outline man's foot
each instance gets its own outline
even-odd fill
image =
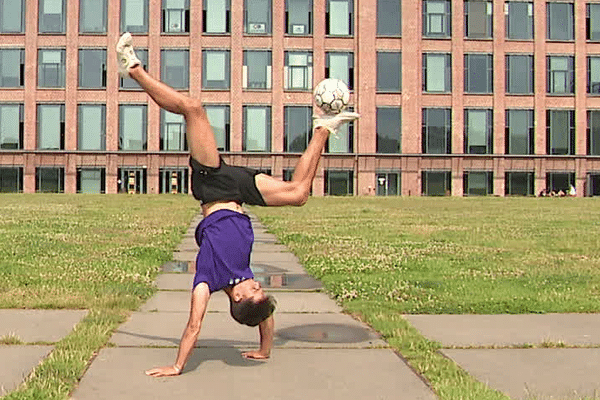
[[[117,44],[116,48],[118,63],[118,69],[119,75],[123,78],[129,78],[129,68],[142,64],[135,54],[132,43],[131,33],[127,32],[122,35]]]
[[[360,115],[356,113],[352,112],[340,112],[342,113],[335,114],[313,115],[313,124],[314,128],[322,127],[327,129],[332,134],[336,134],[337,129],[342,125],[350,122],[360,117]]]

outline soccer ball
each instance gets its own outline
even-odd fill
[[[350,97],[350,93],[346,84],[341,80],[332,78],[328,78],[320,82],[314,89],[314,97],[316,105],[323,110],[326,114],[336,114],[342,111],[348,105]]]

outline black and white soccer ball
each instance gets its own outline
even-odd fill
[[[324,113],[329,114],[337,114],[347,107],[350,99],[350,92],[346,84],[341,79],[329,78],[320,82],[314,89],[314,97],[316,105],[323,110]]]

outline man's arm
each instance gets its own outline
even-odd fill
[[[201,329],[202,322],[206,313],[207,306],[210,295],[209,289],[207,283],[201,283],[197,285],[192,294],[190,316],[181,340],[177,357],[175,364],[168,366],[154,368],[146,371],[147,375],[155,377],[179,375],[183,369],[194,347]]]
[[[260,340],[260,349],[257,351],[251,351],[242,353],[243,358],[262,359],[266,359],[270,357],[270,353],[273,345],[274,331],[274,319],[272,314],[271,316],[259,324]]]

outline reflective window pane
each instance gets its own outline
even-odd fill
[[[186,123],[183,115],[169,112],[161,108],[161,133],[160,150],[165,151],[187,151],[186,132]]]
[[[377,91],[384,92],[401,92],[401,52],[377,52]]]
[[[38,144],[38,149],[43,150],[64,150],[64,135],[65,131],[64,120],[64,105],[60,104],[39,104],[37,111],[37,122]]]
[[[106,88],[106,50],[102,49],[79,49],[79,88]]]
[[[79,29],[81,33],[107,33],[107,0],[80,0]]]
[[[230,151],[230,110],[229,106],[213,105],[206,105],[205,110],[210,124],[213,130],[215,137],[217,147],[219,151]]]
[[[169,86],[176,89],[187,89],[189,86],[189,50],[161,50],[161,80]]]
[[[3,166],[0,169],[0,193],[18,193],[23,191],[23,167]]]
[[[271,89],[272,73],[272,57],[270,51],[244,51],[243,78],[243,89]]]
[[[600,3],[588,3],[587,6],[586,29],[586,35],[588,40],[595,41],[600,41]]]
[[[590,110],[587,114],[587,120],[588,126],[587,130],[588,138],[588,142],[587,155],[600,155],[600,110]]]
[[[66,0],[39,0],[39,22],[38,29],[40,33],[65,33],[66,27]]]
[[[534,172],[506,172],[505,177],[505,195],[513,195],[530,196],[534,194]]]
[[[377,35],[382,36],[401,36],[401,0],[377,0]]]
[[[465,153],[470,154],[493,154],[492,143],[492,133],[493,129],[492,116],[492,110],[484,109],[465,109]]]
[[[220,34],[225,34],[230,32],[230,0],[203,0],[203,33]]]
[[[284,137],[284,148],[286,152],[296,152],[300,153],[305,151],[309,141],[312,127],[312,108],[303,106],[289,106],[284,108],[284,124],[285,128]]]
[[[272,32],[271,23],[272,9],[271,4],[271,0],[245,0],[245,33],[252,34],[269,34]]]
[[[25,0],[0,0],[0,33],[21,33],[25,31]]]
[[[119,150],[130,151],[134,151],[147,150],[147,105],[119,105]]]
[[[162,32],[169,33],[188,33],[189,31],[190,7],[189,0],[162,0]]]
[[[493,89],[493,64],[492,55],[488,54],[465,54],[465,92],[470,93],[492,93]]]
[[[23,104],[0,104],[0,149],[7,149],[14,150],[23,148],[23,133],[24,129],[23,112]]]
[[[547,110],[547,154],[552,155],[574,155],[575,141],[574,110]]]
[[[466,37],[471,39],[492,38],[492,25],[493,3],[490,1],[472,0],[468,0],[464,2],[465,12],[465,33]]]
[[[64,167],[36,167],[36,192],[43,193],[64,193]]]
[[[204,89],[228,89],[230,86],[230,52],[227,50],[203,50],[203,73],[202,80]]]
[[[106,150],[106,123],[105,119],[106,109],[105,105],[89,104],[83,104],[78,106],[78,150]]]
[[[105,168],[79,168],[77,171],[77,193],[89,193],[94,194],[105,193]]]
[[[550,94],[574,94],[574,57],[570,56],[548,56],[547,59],[547,92]]]
[[[401,151],[401,108],[379,107],[376,112],[377,123],[376,130],[376,149],[377,153],[388,153],[399,154]]]
[[[119,78],[120,82],[120,88],[127,90],[143,90],[136,81],[131,78]],[[147,70],[148,62],[148,50],[144,49],[140,49],[136,48],[135,51],[137,56],[140,61],[143,68]]]
[[[285,52],[285,59],[284,74],[286,78],[285,89],[294,90],[312,90],[312,53],[306,52]]]
[[[325,74],[326,78],[334,78],[342,80],[348,87],[351,91],[353,89],[354,79],[354,61],[352,53],[332,52],[328,52],[326,55],[326,69]]]
[[[121,0],[121,32],[142,33],[148,33],[148,0]]]
[[[61,88],[65,87],[65,50],[59,49],[40,49],[38,52],[38,87]]]
[[[243,151],[271,151],[271,109],[267,106],[243,106],[244,118],[244,127],[243,131],[244,135],[243,146]]]
[[[422,152],[426,154],[451,154],[451,109],[441,108],[423,108],[422,125]]]
[[[593,94],[600,94],[600,57],[592,56],[588,56],[588,81],[587,85],[588,93]]]
[[[523,40],[529,40],[533,39],[533,3],[529,2],[510,1],[505,3],[506,27],[506,36],[508,39]]]
[[[547,39],[552,40],[574,40],[574,8],[573,3],[551,2],[547,3]]]
[[[432,93],[441,92],[451,92],[451,55],[449,54],[423,53],[423,91]]]
[[[325,186],[324,191],[326,195],[336,196],[340,196],[353,195],[353,171],[333,170],[325,170]]]
[[[506,110],[506,150],[505,148],[506,154],[523,154],[521,155],[533,154],[534,134],[534,115],[533,110],[517,109],[512,110]]]
[[[327,4],[326,19],[327,23],[326,28],[326,34],[331,35],[347,36],[353,34],[353,0],[327,0]]]
[[[23,49],[0,49],[0,87],[24,87],[24,72],[25,62],[24,64],[25,53]]]
[[[533,84],[533,56],[529,55],[506,55],[506,93],[511,94],[532,94],[534,89]]]
[[[286,34],[291,35],[308,35],[312,34],[312,0],[285,0],[286,8]]]
[[[451,193],[451,175],[450,171],[422,171],[422,195],[427,196],[449,196]]]
[[[451,8],[450,1],[444,0],[423,0],[423,37],[451,37]]]

